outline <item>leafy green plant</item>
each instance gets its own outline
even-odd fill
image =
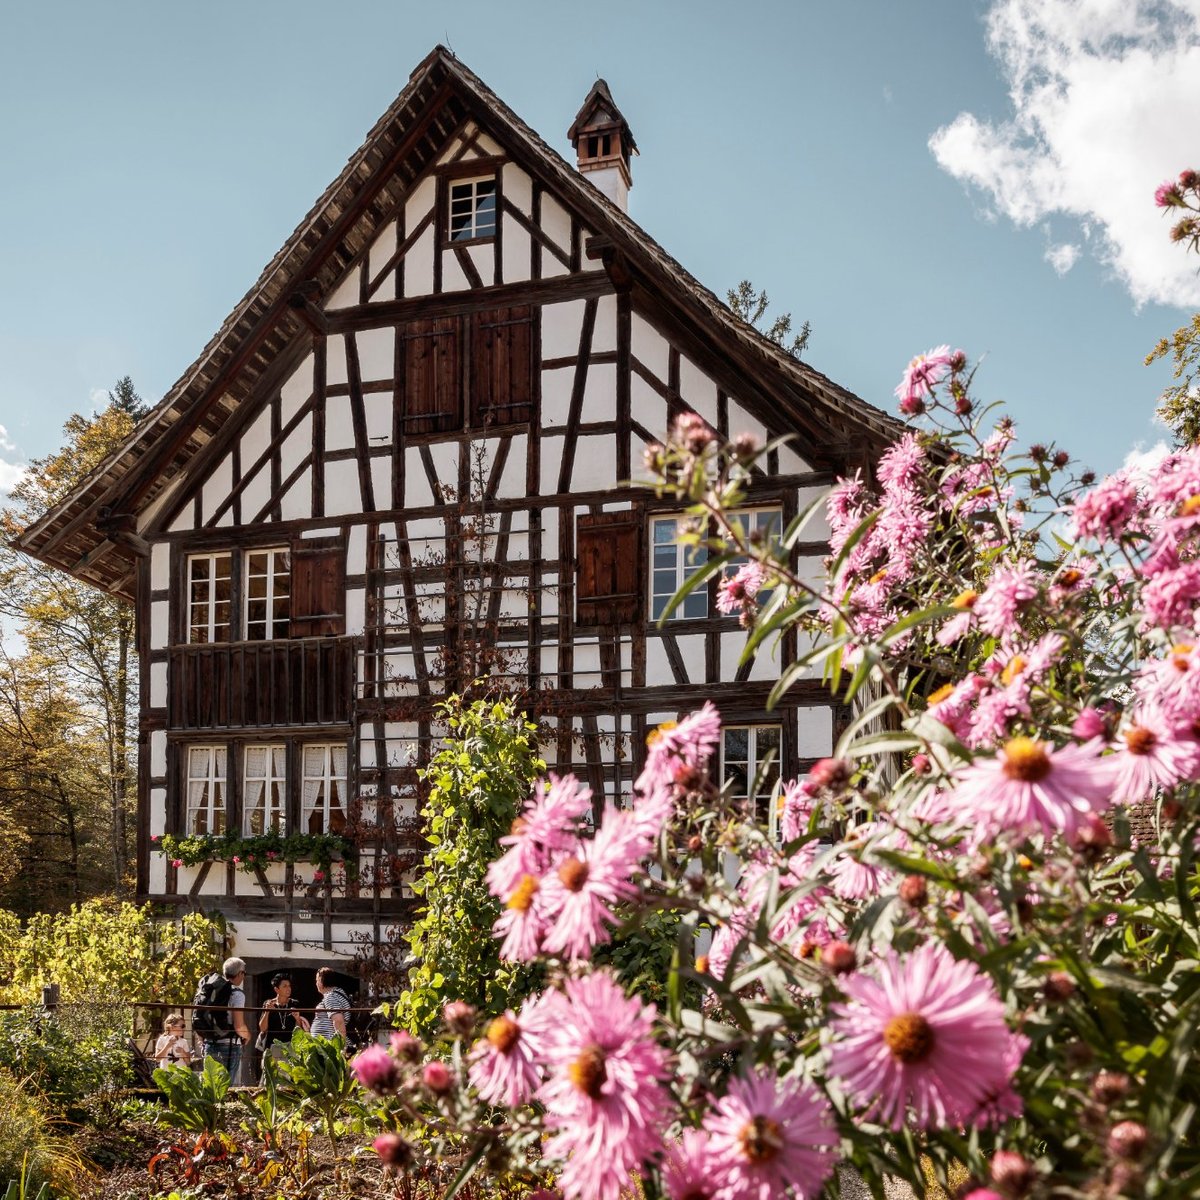
[[[62,1195],[73,1195],[88,1169],[66,1137],[55,1126],[55,1114],[45,1098],[22,1087],[21,1081],[6,1070],[0,1070],[0,1188],[5,1199],[10,1195],[35,1200],[42,1194],[42,1189]]]
[[[486,868],[500,850],[499,839],[507,833],[531,790],[533,780],[546,766],[536,755],[535,728],[517,711],[512,700],[478,700],[466,706],[459,696],[450,697],[440,708],[449,731],[444,746],[421,775],[429,786],[428,800],[421,814],[427,823],[428,851],[414,889],[424,902],[409,934],[409,947],[416,964],[393,1012],[397,1022],[426,1037],[437,1028],[445,1002],[462,999],[486,1013],[500,1013],[529,991],[537,977],[529,969],[502,963],[490,929],[502,910],[486,886]]]
[[[198,1074],[186,1067],[174,1065],[154,1070],[154,1080],[167,1097],[167,1107],[162,1111],[160,1120],[165,1124],[199,1134],[213,1134],[223,1126],[224,1101],[230,1087],[230,1079],[228,1070],[213,1057],[206,1057],[202,1070]]]
[[[322,1038],[297,1029],[283,1058],[278,1061],[279,1091],[295,1098],[300,1109],[317,1111],[331,1143],[336,1144],[338,1118],[360,1091],[339,1040]]]
[[[357,871],[353,841],[339,834],[317,834],[294,832],[286,835],[276,832],[244,837],[234,830],[218,835],[162,836],[158,844],[169,860],[177,860],[187,867],[213,861],[234,862],[240,870],[249,872],[266,867],[273,862],[289,864],[308,862],[328,872],[334,861],[342,860],[348,876],[353,877]]]

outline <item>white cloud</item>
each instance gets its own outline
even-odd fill
[[[109,389],[101,387],[102,388],[92,388],[89,392],[89,399],[94,413],[100,412],[106,409],[110,402],[110,398]]]
[[[1126,456],[1122,466],[1123,471],[1139,483],[1147,482],[1154,468],[1172,452],[1166,442],[1160,440],[1148,449],[1143,449],[1143,443],[1137,443]]]
[[[0,459],[0,494],[8,494],[11,490],[22,478],[26,469],[24,465],[10,462]]]
[[[984,191],[996,211],[1024,227],[1057,213],[1074,219],[1102,260],[1111,267],[1139,305],[1149,301],[1185,306],[1200,305],[1200,287],[1194,258],[1168,240],[1169,221],[1153,204],[1154,188],[1186,167],[1200,167],[1194,116],[1200,109],[1200,0],[995,0],[987,18],[988,46],[1005,74],[1013,107],[1011,119],[995,123],[965,112],[932,135],[929,145],[940,166],[957,179]],[[1054,255],[1057,246],[1045,258],[1061,274]]]
[[[7,428],[0,424],[0,450],[7,451],[12,451],[16,449],[16,445],[12,441],[8,434]]]
[[[1080,253],[1080,247],[1076,244],[1065,243],[1048,247],[1043,256],[1045,261],[1049,263],[1056,273],[1061,277],[1070,271],[1077,261]]]

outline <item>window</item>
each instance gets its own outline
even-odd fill
[[[753,540],[761,540],[769,545],[777,545],[782,533],[782,513],[778,507],[754,510],[741,510],[732,514],[733,518],[741,523],[746,536]],[[723,574],[727,577],[732,576],[738,568],[748,560],[742,556],[736,556],[723,568]],[[771,594],[771,589],[764,588],[758,593],[756,600],[760,606],[767,603]]]
[[[186,815],[185,826],[187,834],[218,834],[224,831],[225,823],[226,767],[226,749],[222,746],[194,746],[188,748],[187,757]]]
[[[245,752],[243,799],[243,835],[253,836],[271,832],[285,833],[286,809],[286,746],[282,744],[247,746]]]
[[[748,800],[754,787],[754,810],[757,821],[766,826],[772,839],[777,841],[781,802],[771,803],[780,775],[781,730],[779,725],[726,725],[722,732],[722,780],[732,784],[731,793],[734,799]],[[771,760],[769,767],[763,770],[769,756]]]
[[[341,832],[346,822],[346,775],[347,759],[346,746],[339,744],[319,745],[304,745],[302,752],[301,830],[312,834]]]
[[[706,548],[685,546],[678,541],[681,517],[652,518],[651,603],[651,618],[657,621],[666,612],[671,599],[686,580],[703,568],[708,556]],[[709,610],[707,588],[697,587],[672,612],[671,619],[697,619],[707,617]]]
[[[496,230],[496,177],[487,178],[453,183],[450,188],[449,238],[452,243],[494,237]]]
[[[245,557],[244,591],[245,599],[245,636],[247,640],[268,640],[287,637],[289,629],[291,577],[290,552],[286,549],[249,550]]]
[[[195,644],[231,641],[232,556],[226,552],[189,556],[187,589],[188,601],[188,642]]]

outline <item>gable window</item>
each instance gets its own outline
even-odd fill
[[[286,746],[281,744],[247,746],[245,750],[243,800],[243,833],[248,837],[272,832],[284,832],[286,805]]]
[[[491,177],[452,183],[449,190],[449,238],[451,242],[461,242],[494,237],[496,232],[496,178]]]
[[[669,602],[686,580],[702,569],[707,560],[707,548],[684,545],[679,541],[682,517],[654,517],[651,522],[651,618],[658,621],[667,611]],[[706,587],[697,587],[671,612],[671,620],[707,618],[709,612],[708,593]]]
[[[187,595],[188,599],[188,642],[196,644],[230,641],[232,636],[232,555],[226,552],[192,555],[188,559]]]
[[[346,821],[346,784],[347,752],[344,744],[309,744],[302,748],[301,830],[313,834],[342,832]]]
[[[780,804],[771,802],[779,779],[781,744],[781,727],[775,724],[748,725],[725,725],[722,731],[721,764],[723,782],[732,783],[731,794],[734,799],[749,802],[753,797],[753,811],[758,822],[765,827],[773,840],[778,840]]]
[[[227,752],[225,746],[192,746],[187,749],[186,807],[185,828],[187,834],[220,834],[225,828],[226,771]]]
[[[288,636],[290,615],[291,557],[287,549],[248,550],[245,557],[244,589],[245,601],[245,640],[269,640]]]

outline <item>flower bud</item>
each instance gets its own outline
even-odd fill
[[[435,1059],[426,1063],[422,1071],[422,1081],[429,1090],[437,1095],[442,1095],[450,1090],[453,1080],[449,1069],[444,1062]]]
[[[973,404],[969,396],[963,394],[956,399],[955,406],[955,411],[956,415],[963,416],[969,415],[973,410]]]
[[[760,440],[753,434],[746,431],[735,435],[730,445],[731,454],[736,460],[744,462],[753,458],[761,448]]]
[[[1108,1151],[1113,1157],[1133,1161],[1140,1159],[1146,1150],[1149,1138],[1148,1130],[1141,1123],[1134,1121],[1123,1121],[1114,1126],[1110,1131],[1107,1144]]]
[[[1084,707],[1076,717],[1072,725],[1072,735],[1083,741],[1088,741],[1098,737],[1108,737],[1108,724],[1104,714],[1099,709],[1092,707]]]
[[[820,956],[822,965],[835,975],[845,974],[853,970],[858,962],[854,948],[844,941],[836,940],[829,943],[821,949]]]
[[[917,909],[924,907],[928,899],[928,890],[927,883],[924,877],[913,874],[905,877],[902,881],[899,888],[899,895],[902,900],[911,907]]]
[[[693,412],[683,412],[676,419],[671,431],[671,440],[696,456],[702,453],[704,449],[716,439],[716,434],[702,417]]]
[[[925,412],[926,408],[923,398],[917,395],[911,394],[907,394],[900,401],[899,406],[900,410],[904,415],[912,417],[920,415]]]
[[[359,1082],[370,1091],[380,1095],[392,1094],[400,1084],[400,1067],[396,1060],[381,1046],[373,1045],[364,1049],[351,1060],[351,1070]]]
[[[688,839],[687,846],[688,851],[693,854],[699,854],[703,848],[703,839],[699,834],[695,834]]]
[[[977,1188],[964,1195],[962,1200],[1005,1200],[997,1192],[989,1188]]]
[[[1179,186],[1183,189],[1195,189],[1200,186],[1200,173],[1192,169],[1185,169],[1180,173],[1179,180]]]
[[[463,1001],[453,1001],[446,1004],[443,1008],[443,1019],[452,1033],[461,1036],[467,1036],[473,1031],[476,1018],[476,1009],[471,1005]]]
[[[1076,990],[1075,980],[1068,973],[1061,971],[1054,971],[1045,979],[1043,986],[1043,992],[1047,999],[1054,1002],[1062,1002],[1070,998]]]
[[[399,1135],[395,1133],[383,1133],[374,1139],[373,1147],[380,1160],[384,1165],[398,1170],[410,1165],[413,1159],[412,1147]]]
[[[835,790],[842,788],[849,782],[852,768],[850,763],[840,759],[832,758],[824,758],[815,763],[808,774],[808,778],[816,788],[829,788]]]
[[[1035,462],[1043,462],[1047,455],[1047,448],[1043,445],[1039,443],[1031,445],[1028,452],[1031,459]]]
[[[1084,487],[1091,487],[1095,482],[1096,477],[1094,471],[1089,470],[1082,472],[1079,478],[1080,485]]]
[[[1063,469],[1070,463],[1070,454],[1064,449],[1060,449],[1053,455],[1052,464],[1056,469]]]
[[[1131,1086],[1131,1081],[1129,1076],[1121,1072],[1107,1071],[1102,1071],[1097,1073],[1092,1082],[1091,1089],[1093,1097],[1098,1101],[1106,1105],[1114,1103],[1124,1098],[1129,1093]]]
[[[920,775],[928,774],[931,768],[931,763],[929,757],[923,753],[917,753],[912,756],[911,764],[911,768],[915,774]]]
[[[1006,1196],[1018,1198],[1024,1195],[1030,1188],[1034,1180],[1035,1174],[1033,1167],[1021,1154],[1012,1151],[1000,1150],[993,1155],[990,1165],[991,1179]]]
[[[420,1060],[422,1052],[422,1043],[406,1030],[396,1030],[391,1033],[389,1040],[390,1052],[398,1061],[414,1063]]]

